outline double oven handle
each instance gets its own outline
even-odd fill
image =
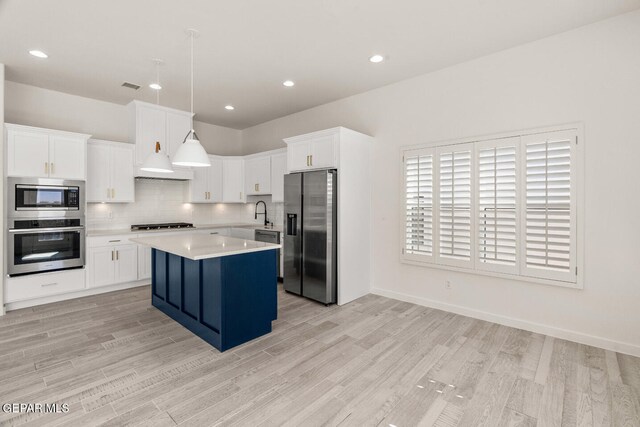
[[[73,226],[71,227],[58,227],[42,228],[20,229],[9,229],[9,233],[21,234],[39,232],[54,232],[77,231],[85,230],[85,226]]]

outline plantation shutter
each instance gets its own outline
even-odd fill
[[[523,215],[522,239],[524,246],[524,253],[521,262],[521,275],[572,282],[576,283],[576,203],[574,154],[576,143],[576,132],[571,130],[523,136],[523,154],[525,159],[523,171],[525,186],[522,203],[524,208]]]
[[[404,152],[405,201],[405,236],[404,249],[405,257],[409,259],[423,260],[432,258],[434,242],[433,237],[433,179],[434,153],[432,149],[424,149]]]
[[[479,142],[476,145],[476,213],[476,239],[476,268],[484,270],[518,274],[518,223],[517,219],[518,209],[518,184],[517,174],[520,137],[513,137]]]
[[[471,231],[472,219],[472,198],[471,194],[472,186],[472,161],[473,145],[468,143],[438,148],[438,180],[439,184],[438,215],[438,256],[441,263],[464,267],[471,267],[473,262],[472,257]]]

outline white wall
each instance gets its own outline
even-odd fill
[[[0,176],[5,177],[4,168],[4,153],[5,149],[4,136],[4,96],[5,90],[4,69],[4,65],[0,63],[0,131],[0,157]],[[6,237],[4,231],[2,233],[3,237],[0,249],[0,277],[4,277],[4,271],[6,262],[5,257]],[[3,177],[3,184],[0,189],[0,212],[2,212],[2,218],[6,218],[4,203],[4,194],[5,182]],[[0,316],[5,314],[4,303],[4,286],[2,286],[3,281],[0,281]],[[6,224],[3,220],[3,225],[2,230],[6,229]]]
[[[640,10],[549,38],[295,114],[244,130],[243,143],[245,154],[284,146],[281,138],[341,125],[375,136],[373,195],[374,288],[376,292],[549,334],[640,355],[640,169],[637,165],[640,153]],[[572,122],[584,122],[586,150],[585,215],[585,276],[584,290],[575,290],[412,266],[400,263],[401,146]],[[445,290],[444,280],[452,281],[453,289]],[[389,62],[380,66],[394,67],[391,57]]]
[[[13,82],[6,82],[6,122],[55,129],[91,134],[93,138],[125,142],[130,142],[128,132],[129,118],[127,114],[126,106],[68,94]],[[194,126],[203,145],[210,154],[230,155],[237,155],[242,153],[241,140],[241,132],[237,130],[195,121]]]
[[[198,204],[184,203],[184,193],[189,184],[185,181],[167,180],[155,180],[137,179],[135,182],[136,202],[111,204],[93,203],[88,204],[86,219],[87,228],[94,230],[99,229],[128,229],[132,224],[174,222],[188,222],[196,224],[235,223],[255,223],[253,206],[246,204]]]

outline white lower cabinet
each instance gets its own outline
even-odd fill
[[[138,257],[137,252],[138,248],[138,244],[128,244],[126,245],[118,246],[115,248],[116,260],[115,265],[116,269],[115,274],[115,279],[116,283],[124,283],[138,280]]]
[[[151,247],[143,245],[138,245],[138,280],[151,279]]]
[[[115,283],[115,256],[113,247],[109,246],[105,247],[92,248],[88,250],[87,281],[87,287],[97,287],[110,285]]]
[[[81,291],[85,289],[85,269],[74,269],[65,271],[38,274],[15,277],[7,277],[5,283],[5,303],[9,303],[57,295],[72,292]]]
[[[231,236],[231,228],[225,227],[221,228],[214,228],[197,230],[196,233],[200,234],[209,235]]]
[[[230,237],[232,237],[247,240],[255,240],[255,230],[251,228],[231,228],[230,231]]]
[[[127,240],[133,236],[119,236],[89,237],[87,240],[87,287],[92,288],[122,283],[132,282],[138,280],[138,245]]]

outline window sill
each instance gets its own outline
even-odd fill
[[[509,274],[497,272],[478,270],[452,266],[427,262],[422,262],[408,259],[401,257],[400,261],[403,264],[430,268],[465,273],[473,275],[477,275],[511,280],[516,281],[531,283],[552,286],[583,290],[582,279],[579,275],[575,283],[555,280]]]

